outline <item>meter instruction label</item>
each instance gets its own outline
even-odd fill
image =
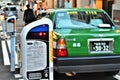
[[[47,64],[47,44],[46,43],[42,41],[37,41],[39,40],[35,41],[37,40],[31,40],[27,41],[27,61],[28,65],[27,63],[27,69],[28,71],[37,70],[42,70],[46,68]]]

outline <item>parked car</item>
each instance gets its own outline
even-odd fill
[[[11,14],[12,14],[17,17],[15,18],[18,19],[18,12],[16,6],[12,5],[8,5],[4,8],[3,12],[4,10],[5,15],[5,19]]]
[[[120,44],[120,30],[116,30],[116,27],[113,21],[109,16],[104,10],[93,9],[87,8],[77,8],[73,9],[59,9],[51,10],[49,13],[49,17],[52,21],[54,26],[53,33],[53,39],[54,55],[54,68],[57,72],[62,73],[79,73],[98,72],[104,72],[111,75],[117,74],[120,69],[120,48],[119,50]]]

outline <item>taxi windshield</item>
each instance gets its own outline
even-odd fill
[[[108,16],[103,12],[96,12],[92,11],[94,12],[90,11],[92,12],[88,11],[90,12],[84,11],[67,11],[69,12],[62,11],[64,12],[60,12],[56,13],[55,20],[55,24],[56,28],[98,28],[100,24],[109,24],[111,29],[111,26],[115,26],[114,25]]]

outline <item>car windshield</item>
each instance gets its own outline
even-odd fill
[[[103,25],[104,27],[108,27],[109,24],[109,28],[111,28],[111,26],[115,26],[114,25],[108,16],[103,12],[89,11],[67,11],[69,12],[62,11],[64,12],[60,12],[56,13],[55,20],[55,24],[56,28],[97,28],[101,25],[99,24],[107,24],[107,25]]]
[[[6,9],[4,10],[9,11],[9,10],[12,11],[16,11],[16,8],[14,7],[6,7]]]
[[[11,11],[16,11],[16,8],[15,7],[11,7]]]

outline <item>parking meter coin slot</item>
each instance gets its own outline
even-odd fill
[[[27,72],[27,78],[30,79],[41,79],[42,80],[43,79],[48,80],[49,76],[49,72],[46,68],[45,70],[35,71],[31,72]]]
[[[38,79],[38,80],[42,78],[42,73],[38,72],[39,73],[35,73],[31,72],[33,73],[28,73],[28,77],[27,75],[28,79],[31,79],[33,80],[36,79],[34,80]]]

